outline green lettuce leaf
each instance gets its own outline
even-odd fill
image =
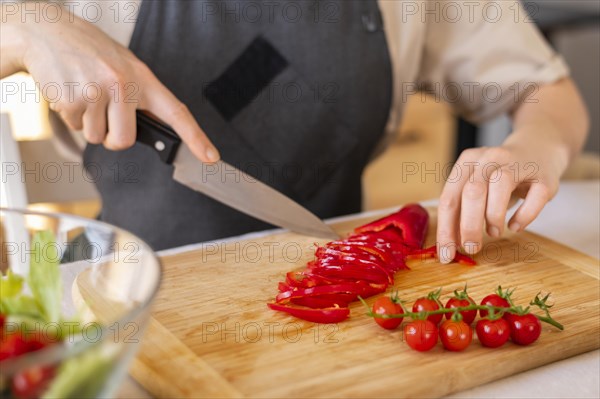
[[[103,387],[114,366],[115,358],[104,353],[101,347],[96,347],[89,351],[84,353],[79,356],[69,359],[62,364],[59,369],[56,377],[53,381],[47,392],[42,395],[43,399],[58,398],[97,398],[101,393]]]
[[[23,316],[40,320],[42,312],[38,301],[33,297],[25,295],[19,295],[21,296],[9,297],[3,297],[0,301],[0,313],[11,316],[15,315]]]
[[[13,297],[21,293],[23,286],[23,277],[13,273],[11,269],[8,269],[7,274],[0,279],[0,299],[8,297]]]
[[[51,231],[46,230],[35,233],[31,242],[31,252],[30,267],[28,279],[28,283],[34,298],[38,303],[44,317],[47,322],[58,322],[61,318],[62,282],[60,274],[60,262],[59,249],[56,243],[54,235]]]

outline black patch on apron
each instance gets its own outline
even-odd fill
[[[271,81],[277,75],[288,66],[288,61],[267,41],[259,35],[242,53],[217,79],[213,81],[204,89],[203,94],[219,112],[225,120],[230,121],[258,95]]]

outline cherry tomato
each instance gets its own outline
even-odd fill
[[[445,308],[450,309],[460,307],[464,307],[469,306],[475,304],[471,297],[467,297],[463,299],[456,297],[451,298],[446,302]],[[474,320],[477,314],[477,310],[469,310],[467,311],[461,311],[460,313],[462,317],[462,321],[470,325]],[[450,319],[452,317],[452,313],[445,313],[446,319]]]
[[[498,307],[510,308],[510,304],[506,299],[501,296],[497,294],[491,294],[485,297],[484,297],[480,304],[482,305]],[[483,318],[488,316],[488,310],[480,309],[480,316]]]
[[[494,319],[495,320],[483,319],[479,320],[476,325],[476,330],[477,336],[481,344],[486,347],[495,348],[502,346],[508,339],[510,335],[510,329],[508,321],[504,318]]]
[[[372,311],[376,314],[383,315],[402,314],[404,313],[401,305],[396,302],[389,297],[384,296],[377,299],[373,305]],[[402,322],[403,318],[383,318],[375,317],[375,322],[380,326],[385,329],[392,330],[397,328]]]
[[[32,399],[41,397],[48,386],[50,381],[54,376],[55,372],[53,367],[46,367],[36,366],[15,375],[12,380],[12,393],[16,398],[23,399]]]
[[[29,351],[28,342],[19,334],[9,334],[11,335],[4,336],[0,344],[0,361],[11,358],[16,357]]]
[[[414,320],[404,326],[404,337],[408,345],[413,349],[419,351],[428,351],[436,345],[438,338],[438,327],[432,322],[428,320]]]
[[[510,316],[508,321],[511,331],[510,335],[513,342],[520,345],[528,345],[536,341],[539,337],[541,333],[541,323],[535,315],[528,313],[529,314],[521,315],[513,314]]]
[[[440,339],[445,349],[452,351],[462,351],[468,347],[472,340],[472,330],[470,326],[463,321],[456,321],[451,319],[443,322],[439,331]]]
[[[414,304],[412,308],[412,312],[418,313],[419,312],[440,310],[440,305],[438,301],[426,297],[422,297],[417,299]],[[436,325],[438,325],[442,319],[443,315],[441,314],[434,314],[436,315],[431,315],[426,318]]]

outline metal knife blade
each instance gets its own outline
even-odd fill
[[[330,239],[338,239],[339,235],[319,218],[301,205],[271,187],[225,162],[221,161],[211,164],[202,162],[196,158],[186,144],[182,142],[171,128],[138,111],[137,118],[137,141],[153,148],[164,162],[173,164],[175,170],[173,176],[174,180],[194,190],[202,193],[239,211],[274,225],[299,233],[311,236]]]

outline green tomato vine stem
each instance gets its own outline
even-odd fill
[[[376,318],[399,318],[424,319],[431,315],[464,312],[462,311],[482,310],[486,310],[489,312],[499,313],[501,312],[522,315],[528,312],[528,310],[524,312],[523,310],[516,307],[509,308],[486,305],[478,305],[474,304],[469,306],[450,308],[442,308],[434,311],[412,312],[405,312],[401,314],[374,314],[369,306],[362,297],[358,296],[360,300],[368,309],[367,315]],[[564,330],[564,326],[550,317],[541,316],[535,315],[539,320],[555,327],[560,330]]]

